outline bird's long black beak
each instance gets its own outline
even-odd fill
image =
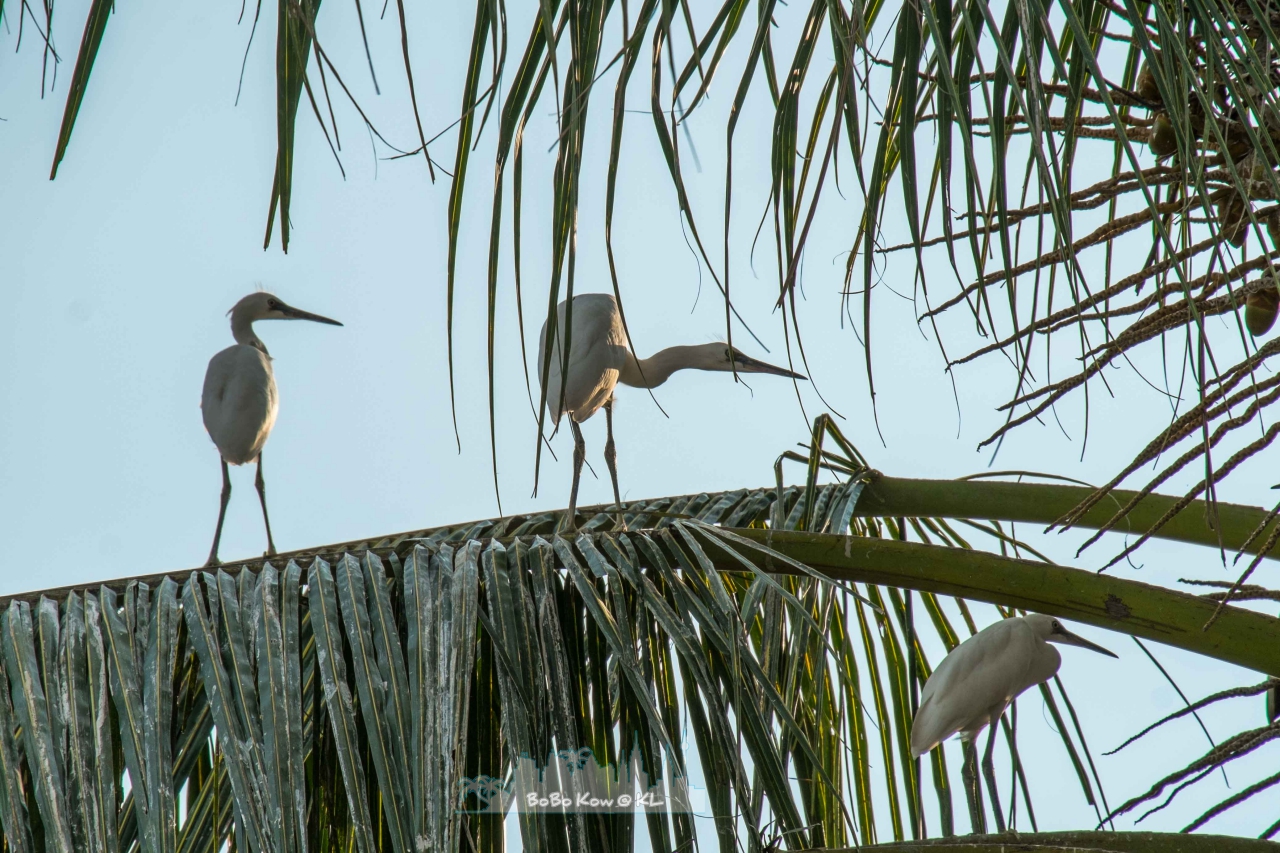
[[[1072,645],[1087,649],[1098,653],[1118,659],[1118,655],[1063,628],[1054,632],[1053,639],[1059,643]]]
[[[297,309],[282,303],[279,310],[284,314],[286,319],[307,320],[337,326],[344,326],[341,322],[319,315]]]
[[[807,377],[801,374],[757,360],[742,354],[735,354],[733,360],[736,371],[744,373],[755,373],[773,375],[807,381]]]

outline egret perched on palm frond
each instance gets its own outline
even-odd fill
[[[547,372],[545,395],[552,423],[557,425],[562,415],[567,414],[574,439],[573,477],[566,528],[573,530],[581,469],[585,459],[585,444],[579,425],[601,409],[605,410],[607,435],[604,456],[611,477],[615,502],[620,506],[615,447],[612,430],[612,407],[617,383],[651,389],[664,383],[675,371],[687,369],[724,372],[769,374],[804,380],[804,375],[753,359],[726,343],[668,347],[645,359],[638,359],[631,350],[616,300],[609,294],[585,294],[574,297],[571,328],[566,331],[568,301],[562,302],[558,308],[554,350],[547,365],[547,323],[542,327],[537,370],[541,384],[545,364]],[[561,343],[561,339],[568,339],[567,371]]]
[[[965,744],[964,778],[971,805],[981,800],[977,790],[975,739],[984,727],[991,726],[982,769],[992,796],[998,831],[1004,832],[1004,824],[997,797],[993,761],[996,725],[1007,706],[1022,692],[1055,676],[1061,664],[1061,655],[1052,644],[1074,645],[1113,657],[1113,653],[1065,629],[1059,619],[1036,613],[1002,620],[971,636],[948,654],[928,679],[912,726],[910,744],[913,758],[924,754],[958,732]]]
[[[269,319],[306,320],[340,326],[337,321],[291,307],[270,293],[258,292],[244,297],[230,311],[232,333],[236,343],[218,353],[210,360],[204,382],[201,405],[204,424],[221,456],[223,483],[219,516],[207,565],[218,565],[218,547],[231,491],[228,464],[239,465],[257,461],[256,486],[260,499],[268,538],[267,556],[276,554],[267,513],[262,466],[262,450],[275,423],[278,411],[278,395],[268,350],[252,329],[254,321]]]

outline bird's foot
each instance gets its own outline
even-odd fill
[[[555,530],[555,534],[567,537],[576,535],[578,531],[575,517],[567,515],[561,517]]]
[[[268,558],[277,556],[277,551],[274,545],[269,545],[268,549],[264,553],[263,557]]]
[[[218,558],[216,555],[211,555],[207,561],[204,565],[205,569],[206,568],[221,566],[222,562]]]
[[[610,532],[615,533],[628,532],[629,528],[625,518],[619,517],[610,529]]]

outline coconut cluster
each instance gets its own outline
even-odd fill
[[[1270,253],[1280,249],[1280,207],[1274,203],[1280,196],[1280,177],[1275,168],[1280,159],[1280,67],[1273,58],[1274,46],[1261,51],[1266,73],[1251,73],[1246,69],[1258,63],[1206,49],[1204,42],[1193,39],[1187,42],[1184,58],[1194,71],[1189,79],[1186,64],[1172,60],[1156,48],[1150,50],[1136,77],[1134,92],[1152,115],[1146,144],[1158,160],[1201,169],[1219,236],[1236,248],[1244,248],[1254,222],[1266,229],[1271,245],[1261,247]],[[1245,286],[1244,324],[1255,337],[1269,332],[1275,323],[1280,295],[1273,283],[1274,271],[1263,270],[1269,282],[1260,288]],[[1266,28],[1249,21],[1242,21],[1244,35],[1257,28],[1255,45],[1268,45],[1263,32]]]

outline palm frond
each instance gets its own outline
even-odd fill
[[[939,759],[929,766],[941,826],[927,826],[919,767],[903,746],[920,688],[931,670],[920,635],[931,631],[947,649],[960,637],[939,597],[951,595],[1055,613],[1149,637],[1264,671],[1280,671],[1273,643],[1278,620],[1228,606],[1212,632],[1199,631],[1217,602],[1106,576],[967,549],[942,519],[864,516],[859,501],[877,488],[865,469],[844,483],[661,499],[624,506],[629,531],[613,531],[610,507],[586,513],[583,533],[573,542],[556,535],[557,513],[453,526],[223,568],[10,601],[0,620],[7,691],[0,691],[0,759],[8,769],[0,809],[8,849],[30,850],[33,843],[109,851],[215,850],[232,837],[238,850],[502,849],[502,822],[475,808],[508,785],[521,755],[537,760],[585,748],[608,769],[637,760],[651,778],[675,785],[696,761],[704,773],[722,850],[741,838],[828,847],[955,832],[954,782]],[[630,814],[521,813],[523,843],[546,850],[630,849],[637,824]],[[689,815],[648,812],[645,817],[653,850],[673,850],[694,837]],[[1094,797],[1082,732],[1063,723],[1059,728],[1088,798]],[[853,447],[816,452],[806,462],[855,469],[863,462]],[[876,789],[889,793],[885,815],[871,806]],[[695,736],[688,752],[674,739],[687,725]],[[832,426],[815,433],[845,444]],[[1035,790],[1022,786],[1028,815]],[[1016,761],[1016,731],[1006,729]]]
[[[1140,832],[1113,833],[1080,831],[1019,834],[1017,843],[1036,853],[1083,853],[1087,851],[1106,851],[1110,853],[1166,853],[1173,850],[1197,853],[1220,850],[1226,853],[1265,853],[1275,846],[1265,841],[1216,835],[1193,835]],[[1007,835],[979,835],[955,839],[932,840],[881,845],[877,848],[892,853],[977,853],[1007,849],[1010,842]]]

